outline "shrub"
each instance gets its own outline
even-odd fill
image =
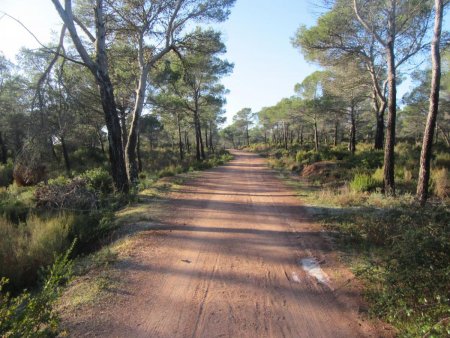
[[[0,164],[0,187],[8,187],[13,181],[13,166],[12,162],[8,162],[7,164]]]
[[[358,192],[367,192],[372,191],[379,186],[379,182],[376,181],[371,175],[365,174],[356,174],[353,179],[350,183],[350,186],[351,190]]]
[[[436,196],[443,199],[449,196],[450,192],[449,176],[448,172],[449,171],[445,168],[441,169],[435,170],[432,171],[431,180],[431,186],[433,191]]]
[[[67,214],[60,215],[46,218],[40,218],[34,215],[29,217],[27,221],[19,226],[13,224],[4,218],[0,218],[0,276],[6,277],[11,280],[11,285],[16,289],[32,285],[36,282],[38,270],[42,267],[52,263],[56,254],[60,253],[67,249],[68,243],[68,234],[74,220],[73,217]]]
[[[30,209],[30,207],[20,200],[17,195],[5,190],[5,191],[0,192],[0,215],[7,219],[8,221],[13,222],[17,224],[22,221],[25,221]]]
[[[320,153],[312,150],[308,151],[301,150],[297,152],[296,157],[296,161],[301,164],[310,164],[312,163],[321,161],[322,158]]]
[[[77,239],[81,247],[90,245],[102,238],[116,226],[113,220],[114,217],[112,212],[108,212],[94,211],[94,212],[74,214],[70,226],[69,235],[70,239]]]
[[[341,240],[350,250],[357,250],[359,264],[355,268],[355,273],[366,280],[366,295],[372,304],[371,311],[400,328],[400,336],[411,337],[423,336],[428,332],[443,331],[442,335],[436,334],[436,337],[445,336],[445,328],[435,324],[447,316],[450,310],[448,300],[450,281],[450,269],[448,263],[450,259],[450,212],[445,206],[433,206],[425,208],[418,208],[413,204],[405,204],[400,206],[382,210],[367,209],[343,214],[333,217],[337,224],[333,223],[332,228],[339,230]]]
[[[110,173],[106,170],[102,168],[97,168],[95,169],[87,170],[80,176],[85,179],[87,184],[87,187],[96,192],[99,192],[104,195],[112,193],[114,189],[113,185],[113,181]]]
[[[67,282],[72,273],[73,265],[69,257],[74,244],[65,254],[58,256],[52,266],[46,270],[43,270],[45,277],[42,282],[42,287],[37,293],[33,294],[26,291],[16,297],[12,297],[10,293],[3,291],[8,282],[6,278],[0,279],[0,335],[3,337],[43,337],[56,336],[58,327],[58,318],[56,313],[53,309],[53,305],[61,291],[61,286]]]
[[[435,161],[435,167],[441,168],[445,168],[450,169],[450,152],[446,151],[448,152],[441,152],[436,154]]]
[[[166,177],[170,177],[174,176],[183,172],[183,168],[181,166],[177,166],[171,165],[163,169],[158,172],[158,177],[161,178]]]
[[[352,155],[351,154],[348,150],[341,147],[335,147],[331,148],[326,148],[322,149],[320,153],[321,153],[322,160],[337,160],[339,161],[344,160],[350,157]]]
[[[373,179],[381,184],[383,182],[384,176],[384,168],[382,167],[379,168],[378,167],[372,175],[372,177]]]
[[[383,151],[379,150],[369,149],[371,150],[358,151],[353,157],[349,158],[348,164],[352,167],[362,167],[366,169],[373,169],[381,167],[383,164]]]

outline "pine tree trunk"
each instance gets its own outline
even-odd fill
[[[383,149],[384,139],[384,111],[382,112],[377,112],[376,129],[375,138],[374,149],[380,150]]]
[[[181,130],[181,127],[179,114],[177,114],[177,123],[178,129],[179,145],[179,149],[180,161],[183,161],[184,157],[183,146]]]
[[[314,118],[314,139],[315,151],[318,152],[319,150],[319,140],[318,129],[317,122]]]
[[[214,148],[213,135],[213,122],[211,121],[210,120],[209,127],[210,132],[209,143],[210,141],[209,146],[210,148],[213,153],[215,152]]]
[[[432,69],[432,74],[429,110],[424,134],[420,160],[420,168],[417,189],[417,197],[421,205],[425,205],[428,195],[430,172],[430,166],[432,151],[433,137],[436,125],[439,102],[439,93],[441,73],[440,46],[440,41],[442,25],[443,7],[443,0],[435,0],[435,15],[434,34],[431,47]]]
[[[141,143],[140,139],[141,139],[140,131],[138,131],[137,144],[137,151],[138,169],[138,170],[140,174],[143,170],[143,167],[141,149]]]
[[[354,154],[356,149],[356,128],[355,113],[353,105],[351,108],[350,117],[351,124],[349,141],[348,150],[352,153],[350,154]]]
[[[65,139],[62,135],[60,138],[63,155],[65,166],[66,172],[69,177],[71,176],[71,165],[69,155],[68,153],[66,144]]]
[[[126,147],[127,141],[127,134],[126,123],[125,112],[125,108],[124,110],[123,108],[119,110],[119,115],[121,127],[121,128],[122,141],[124,152]]]
[[[199,129],[197,123],[197,119],[196,114],[195,112],[194,118],[195,140],[196,138],[196,160],[199,161],[201,160],[200,143]]]
[[[106,74],[101,74],[102,81],[98,83],[100,90],[100,96],[105,118],[106,125],[108,132],[109,157],[110,157],[111,170],[114,183],[117,190],[124,193],[128,193],[129,187],[128,178],[126,170],[121,135],[121,128],[117,114],[116,106],[113,93],[113,88],[109,78]]]
[[[139,173],[137,159],[137,144],[139,124],[141,114],[143,109],[145,97],[147,80],[149,70],[148,67],[143,65],[143,60],[140,63],[140,74],[139,83],[137,91],[137,95],[135,104],[132,115],[132,120],[129,131],[127,143],[125,149],[126,156],[125,160],[128,178],[131,183],[136,184],[139,178],[137,173]]]
[[[389,92],[388,103],[388,110],[387,129],[384,156],[384,193],[387,195],[395,195],[395,180],[394,176],[395,162],[395,156],[394,152],[396,129],[396,71],[395,66],[394,43],[393,38],[387,45],[386,52],[388,67],[388,88]]]
[[[7,150],[6,145],[3,139],[2,134],[0,131],[0,147],[1,153],[0,160],[2,164],[6,164],[7,162]]]
[[[337,117],[335,122],[334,129],[334,138],[333,143],[335,147],[338,145],[338,133],[339,123],[337,119]]]

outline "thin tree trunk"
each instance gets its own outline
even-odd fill
[[[137,144],[137,151],[138,169],[139,173],[143,171],[142,155],[141,152],[141,144],[140,137],[141,139],[140,131],[138,131]]]
[[[334,138],[333,143],[335,147],[338,145],[338,134],[339,122],[337,118],[336,116],[336,118],[334,128]]]
[[[208,127],[206,123],[204,128],[205,130],[205,144],[207,149],[209,150],[209,142],[208,131]]]
[[[303,131],[303,125],[300,130],[300,144],[302,147],[304,142]]]
[[[348,150],[352,153],[350,154],[354,154],[356,149],[356,126],[355,115],[354,106],[352,105],[350,113],[350,119],[351,123],[350,134]]]
[[[430,165],[432,152],[433,138],[437,118],[439,102],[439,93],[441,73],[440,46],[440,41],[442,25],[443,7],[443,0],[435,0],[435,15],[434,34],[431,47],[432,69],[432,74],[430,98],[429,110],[423,140],[422,150],[421,152],[419,177],[417,187],[417,197],[421,205],[424,206],[428,197],[428,192],[430,173]]]
[[[396,120],[396,74],[394,48],[394,39],[392,38],[387,45],[386,52],[388,67],[388,87],[389,91],[388,104],[388,110],[387,129],[384,156],[384,191],[386,195],[395,195],[395,179],[394,175],[395,161],[394,146],[395,148]]]
[[[124,151],[125,151],[126,146],[127,142],[127,131],[126,126],[125,109],[123,108],[122,107],[119,111],[119,115],[121,127],[121,131],[123,147]]]
[[[181,126],[179,114],[177,114],[177,123],[178,129],[179,145],[179,149],[180,161],[183,161],[184,157],[183,146],[181,130]]]
[[[199,161],[201,160],[200,144],[199,127],[198,129],[197,118],[196,113],[194,113],[194,127],[195,131],[196,147],[196,160]]]
[[[213,123],[211,120],[209,123],[210,135],[209,140],[210,144],[210,148],[213,153],[215,152],[214,148],[213,135]]]
[[[319,150],[319,141],[318,128],[316,119],[314,119],[314,139],[315,151],[318,152]]]
[[[61,136],[60,138],[63,155],[65,166],[66,172],[69,177],[71,176],[71,165],[69,156],[64,136]]]
[[[450,146],[450,140],[449,136],[441,126],[439,125],[438,127],[441,132],[441,133],[443,137],[446,142],[446,144],[449,148]]]
[[[384,139],[384,111],[382,112],[378,112],[376,118],[376,129],[375,138],[374,149],[379,149],[377,150],[383,149]]]
[[[204,146],[203,137],[202,137],[200,121],[198,121],[199,136],[200,146],[201,156],[202,160],[204,160],[206,159]]]
[[[2,164],[6,164],[7,162],[7,150],[6,145],[3,139],[2,134],[0,131],[0,145],[1,155],[0,160]]]

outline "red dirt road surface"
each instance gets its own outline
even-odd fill
[[[71,336],[137,337],[377,337],[382,335],[360,317],[361,302],[351,274],[340,264],[331,242],[319,225],[315,224],[307,207],[301,205],[299,198],[276,177],[275,173],[267,168],[264,160],[256,155],[234,151],[235,159],[227,165],[204,172],[171,195],[168,208],[169,213],[163,223],[137,236],[129,257],[118,261],[113,268],[120,272],[121,286],[112,292],[114,301],[81,308],[76,314],[63,320]]]

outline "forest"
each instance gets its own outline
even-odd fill
[[[228,90],[221,81],[233,72],[233,60],[227,60],[225,38],[213,25],[228,20],[236,0],[139,0],[51,1],[63,24],[51,45],[42,44],[40,49],[22,49],[14,62],[0,55],[0,333],[8,337],[56,336],[59,331],[59,318],[54,306],[66,286],[78,273],[81,257],[97,255],[124,223],[117,221],[119,212],[144,202],[143,192],[161,188],[163,179],[192,174],[226,164],[233,158],[228,149],[238,149],[261,155],[289,187],[295,190],[303,202],[323,210],[313,216],[329,232],[354,274],[364,282],[369,315],[391,324],[399,336],[443,337],[450,332],[450,173],[450,53],[448,32],[444,29],[447,1],[401,0],[325,0],[315,26],[302,25],[291,35],[291,46],[302,54],[307,61],[321,68],[303,79],[277,103],[257,111],[243,107],[227,122],[225,106]],[[398,95],[400,87],[410,87],[402,96]]]

